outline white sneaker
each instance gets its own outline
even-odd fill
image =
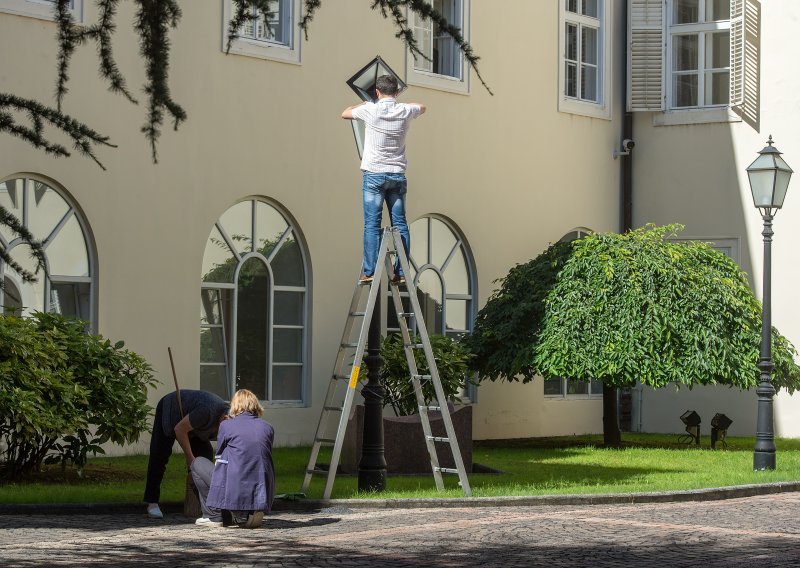
[[[148,504],[147,510],[147,514],[149,518],[156,519],[163,519],[164,516],[157,503]]]
[[[220,521],[214,521],[208,518],[203,517],[196,519],[195,524],[199,526],[212,527],[222,527],[224,522]]]

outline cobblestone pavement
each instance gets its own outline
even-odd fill
[[[138,567],[207,566],[233,567],[270,566],[549,566],[614,567],[618,566],[789,567],[800,566],[800,493],[782,494],[721,501],[620,505],[357,510],[336,507],[315,512],[271,514],[257,530],[197,527],[181,515],[168,515],[164,521],[151,521],[143,515],[0,516],[0,564],[3,568],[42,566]]]

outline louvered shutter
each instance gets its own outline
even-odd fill
[[[730,106],[740,106],[744,101],[744,4],[744,0],[730,0],[730,14],[731,18],[730,39]]]
[[[664,36],[665,9],[663,0],[631,0],[628,5],[629,9],[628,44],[628,86],[627,107],[628,111],[660,111],[664,109],[664,63],[665,59]]]

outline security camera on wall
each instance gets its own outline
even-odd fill
[[[621,150],[614,150],[612,154],[615,159],[620,156],[626,156],[630,155],[631,151],[635,146],[635,141],[631,139],[624,139],[621,144]]]

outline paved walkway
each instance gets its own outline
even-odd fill
[[[800,493],[784,493],[723,501],[620,505],[360,510],[335,507],[315,512],[283,512],[270,515],[259,530],[198,528],[181,515],[168,515],[166,521],[152,521],[141,515],[0,516],[0,567],[64,566],[119,567],[217,566],[221,567],[266,566],[513,566],[662,567],[800,567]]]

